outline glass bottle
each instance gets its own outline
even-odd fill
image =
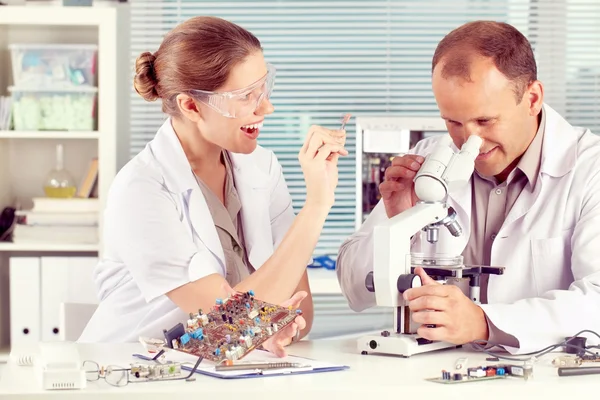
[[[60,198],[71,198],[75,195],[77,188],[71,175],[64,168],[63,162],[64,156],[62,143],[56,146],[56,163],[55,168],[47,175],[44,187],[44,191],[47,197]]]

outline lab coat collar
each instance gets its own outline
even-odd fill
[[[152,150],[162,169],[163,175],[175,186],[170,188],[173,192],[180,193],[190,190],[200,190],[186,155],[178,138],[172,126],[171,118],[168,118],[157,132],[153,141]],[[268,175],[259,170],[251,155],[230,153],[229,152],[237,189],[239,184],[247,187],[256,188],[262,188],[267,186],[268,182]]]
[[[157,133],[151,145],[152,150],[161,168],[169,190],[178,194],[182,194],[189,200],[189,217],[194,230],[205,245],[221,262],[224,275],[226,271],[225,259],[222,246],[214,223],[203,223],[203,221],[212,221],[212,216],[179,140],[172,126],[170,117],[164,123]],[[270,231],[268,187],[269,179],[268,174],[260,170],[252,154],[241,154],[229,153],[233,170],[233,176],[242,207],[242,219],[244,230],[244,239],[250,262],[256,268],[260,267],[270,255],[272,251],[271,243],[263,238],[265,233]]]
[[[544,104],[544,111],[546,115],[546,121],[541,163],[540,174],[547,174],[554,177],[560,177],[565,175],[573,169],[575,165],[577,156],[577,141],[578,139],[573,127],[560,115],[548,105]]]

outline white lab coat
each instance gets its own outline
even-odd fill
[[[169,119],[167,119],[151,142],[118,173],[109,192],[104,218],[104,256],[93,273],[101,303],[78,341],[85,342],[115,342],[136,341],[140,335],[161,338],[164,330],[188,319],[186,315],[164,294],[175,288],[215,273],[225,276],[226,272],[223,250],[209,209]],[[294,217],[291,198],[284,179],[281,166],[272,152],[259,146],[251,155],[231,154],[234,180],[242,206],[241,210],[245,243],[250,263],[257,270],[269,258],[292,224]]]
[[[548,345],[559,342],[583,329],[590,329],[600,333],[600,261],[596,258],[600,253],[600,138],[588,130],[573,127],[549,106],[545,105],[546,124],[539,177],[533,191],[526,187],[514,205],[498,233],[491,250],[491,265],[506,267],[504,275],[490,276],[488,290],[488,305],[481,305],[489,319],[500,329],[515,336],[519,342],[519,349],[507,348],[512,353],[519,354],[538,350]],[[337,271],[341,287],[352,309],[359,311],[375,305],[375,295],[365,290],[365,277],[372,268],[373,251],[372,234],[374,225],[387,218],[383,202],[380,202],[359,230],[343,244]],[[470,235],[471,184],[449,195],[449,203],[457,212],[464,235],[454,238],[445,229],[441,229],[436,251],[442,253],[462,254]],[[412,152],[426,156],[432,149],[437,139],[429,138],[419,143]],[[419,246],[420,239],[412,245]]]

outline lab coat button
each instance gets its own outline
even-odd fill
[[[495,193],[498,195],[502,194],[502,189],[499,189],[499,188],[495,190]]]

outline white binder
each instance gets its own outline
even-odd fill
[[[40,257],[10,257],[9,262],[10,284],[10,294],[11,348],[17,348],[23,346],[36,346],[41,338],[40,323]]]
[[[41,321],[42,341],[59,341],[64,339],[61,330],[61,303],[97,303],[96,291],[92,278],[92,272],[98,261],[97,257],[41,257]]]

